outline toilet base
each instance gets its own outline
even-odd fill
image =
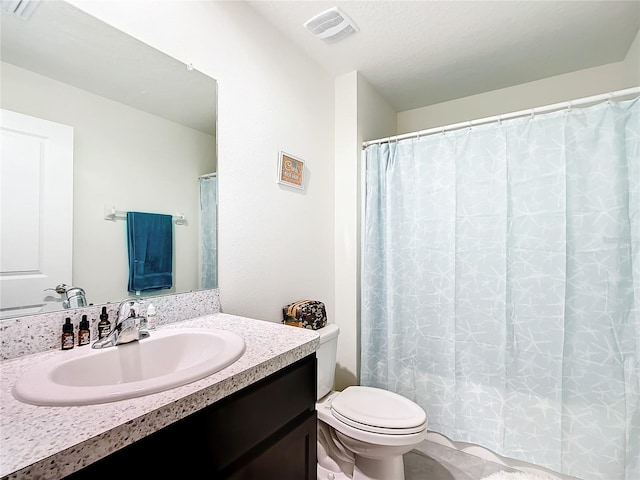
[[[402,455],[381,459],[372,459],[356,455],[356,460],[354,468],[353,480],[405,480],[404,469],[404,463]]]
[[[390,459],[378,460],[358,457],[354,467],[353,476],[350,476],[342,472],[338,472],[330,470],[317,464],[317,480],[404,480],[404,464],[402,456]]]
[[[347,475],[342,472],[336,472],[323,467],[321,465],[317,465],[317,480],[352,480],[352,477]]]
[[[317,468],[317,480],[405,480],[403,454],[411,450],[414,445],[407,445],[400,447],[383,447],[355,440],[331,428],[322,421],[318,421],[317,450],[318,463]]]

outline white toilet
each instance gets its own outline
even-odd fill
[[[318,365],[317,380],[317,402],[318,428],[317,453],[318,459],[317,480],[405,480],[403,456],[427,437],[427,420],[425,410],[405,397],[379,388],[352,386],[341,392],[332,391],[334,380],[339,329],[335,324],[329,324],[324,328],[317,330],[320,335],[320,346],[316,353]]]

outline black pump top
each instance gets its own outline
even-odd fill
[[[86,315],[82,315],[82,317],[81,321],[79,325],[79,329],[84,330],[88,330],[89,328],[89,323]]]
[[[73,333],[73,324],[72,326],[70,317],[67,317],[63,326],[63,333],[68,333],[66,332]]]
[[[108,319],[108,315],[106,310],[106,306],[103,306],[102,309],[102,311],[100,315],[100,319],[102,320],[106,320]]]

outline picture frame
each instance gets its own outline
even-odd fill
[[[277,182],[280,184],[299,189],[304,189],[304,161],[296,156],[287,153],[283,151],[279,151],[278,170]]]

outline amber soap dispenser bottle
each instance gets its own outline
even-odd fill
[[[70,317],[67,317],[64,324],[62,329],[63,331],[61,338],[61,346],[62,350],[68,350],[74,348],[74,342],[75,338],[73,326]]]

